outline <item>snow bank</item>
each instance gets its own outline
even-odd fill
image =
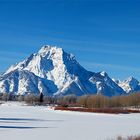
[[[0,138],[3,140],[37,140],[41,139],[56,140],[105,140],[109,138],[114,138],[121,135],[121,136],[136,135],[140,134],[140,114],[123,114],[119,115],[107,114],[89,113],[61,111],[55,111],[50,108],[38,106],[39,107],[30,106],[26,106],[19,103],[7,103],[0,106]]]

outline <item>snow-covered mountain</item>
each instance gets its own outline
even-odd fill
[[[126,93],[131,93],[135,91],[140,91],[140,84],[138,80],[133,77],[129,77],[128,79],[123,81],[118,84]]]
[[[47,95],[61,95],[74,94],[78,95],[91,94],[96,94],[101,93],[108,96],[120,95],[120,94],[124,93],[124,90],[120,87],[108,76],[106,72],[95,73],[93,72],[88,71],[81,66],[76,60],[74,56],[71,54],[66,53],[62,48],[59,48],[47,45],[41,48],[38,53],[34,54],[27,58],[23,61],[15,65],[12,65],[0,78],[0,91],[1,93],[5,92],[6,93],[22,94],[32,93],[37,94],[41,92],[42,92]]]

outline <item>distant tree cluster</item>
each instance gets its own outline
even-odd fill
[[[113,107],[111,108],[116,107],[131,107],[129,106],[137,108],[140,107],[140,93],[134,93],[136,94],[132,94],[125,96],[120,96],[108,97],[101,95],[96,95],[86,96],[82,96],[78,98],[78,102],[77,102],[79,106],[85,107],[88,108],[109,108]]]
[[[109,97],[101,95],[87,95],[81,96],[79,97],[73,94],[65,96],[59,96],[55,97],[49,96],[44,96],[43,92],[38,95],[34,94],[29,94],[22,96],[24,95],[18,95],[3,93],[4,94],[0,94],[0,100],[3,101],[24,101],[29,104],[34,104],[34,105],[38,104],[49,105],[57,105],[65,107],[71,106],[71,107],[75,106],[79,107],[92,108],[106,108],[123,107],[133,107],[137,108],[140,107],[140,93],[134,93],[129,95],[125,95],[119,96]]]
[[[78,103],[77,102],[78,97],[74,95],[66,95],[68,96],[64,96],[56,98],[56,101],[57,105],[64,106],[65,107],[70,106],[74,106]]]
[[[17,100],[17,96],[11,93],[11,94],[4,93],[0,93],[0,100],[3,101],[16,101]]]
[[[38,95],[30,94],[28,96],[27,94],[24,98],[24,101],[29,104],[36,104],[40,103],[44,105],[55,105],[66,106],[64,107],[68,106],[72,106],[73,104],[73,106],[77,104],[77,99],[78,97],[74,95],[63,96],[61,97],[45,96],[40,95],[42,94]]]
[[[33,94],[21,95],[17,95],[10,93],[11,94],[5,93],[1,93],[0,96],[0,101],[21,101],[19,102],[24,101],[29,104],[40,104],[44,102],[44,97],[43,93],[41,93],[38,95],[36,95],[32,93]]]

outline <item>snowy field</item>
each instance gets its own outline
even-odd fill
[[[129,114],[125,115],[125,114],[118,115],[106,114],[88,113],[72,112],[60,111],[56,111],[49,109],[45,107],[35,107],[22,105],[19,103],[7,103],[0,106],[0,140],[107,140],[110,138],[114,138],[120,135],[122,136],[133,135],[140,135],[140,114]]]

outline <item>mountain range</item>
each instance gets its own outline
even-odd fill
[[[140,85],[139,81],[132,77],[130,77],[126,80],[122,81],[111,79],[105,71],[96,73],[94,72],[88,71],[79,64],[76,60],[75,56],[66,52],[61,48],[53,46],[46,45],[41,48],[37,53],[31,55],[23,61],[12,66],[4,73],[0,75],[0,93],[6,93],[18,95],[32,94],[38,94],[41,92],[46,95],[53,96],[60,96],[74,94],[78,96],[92,94],[102,94],[108,96],[115,96],[119,95],[128,94],[132,92],[140,90]]]

